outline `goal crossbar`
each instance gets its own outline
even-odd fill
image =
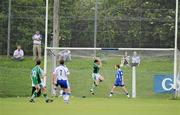
[[[135,51],[173,51],[176,49],[172,48],[94,48],[80,47],[46,47],[46,49],[53,50],[67,50],[65,49],[70,50],[120,50]]]

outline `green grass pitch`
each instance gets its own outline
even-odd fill
[[[95,96],[90,95],[89,90],[91,83],[92,59],[73,58],[73,61],[66,63],[71,73],[70,78],[70,82],[72,90],[72,96],[68,105],[64,104],[62,99],[58,98],[54,98],[54,102],[47,104],[44,102],[42,97],[36,99],[36,103],[34,104],[28,102],[31,91],[31,87],[30,72],[34,64],[31,57],[26,57],[25,61],[19,62],[15,62],[3,56],[0,56],[0,115],[15,115],[24,114],[29,115],[62,114],[71,115],[75,114],[82,115],[101,115],[99,114],[108,115],[121,115],[119,114],[132,115],[146,114],[153,115],[159,115],[180,114],[180,100],[171,100],[172,94],[157,94],[159,95],[153,93],[153,76],[156,74],[173,74],[173,62],[170,58],[166,58],[156,59],[150,58],[142,61],[141,65],[137,69],[137,99],[128,99],[121,93],[116,94],[116,95],[109,99],[107,96],[114,80],[114,65],[120,62],[120,59],[116,57],[111,57],[104,62],[101,71],[102,75],[105,77],[105,81],[98,87]],[[127,67],[123,67],[126,85],[131,95],[131,69]],[[48,92],[51,85],[47,84]],[[50,74],[50,64],[48,64],[49,70],[48,68]],[[82,98],[82,96],[86,96],[86,98]]]
[[[157,99],[136,99],[118,98],[114,98],[110,99],[106,98],[83,98],[85,99],[79,98],[71,98],[71,102],[68,104],[64,104],[62,100],[63,99],[56,98],[53,103],[50,103],[46,104],[43,100],[42,98],[36,99],[37,101],[35,104],[29,103],[27,98],[1,98],[0,101],[1,102],[1,106],[0,110],[1,115],[18,115],[22,114],[31,115],[48,115],[55,114],[76,115],[122,115],[140,115],[138,114],[144,115],[148,114],[149,115],[179,115],[180,113],[180,105],[179,107],[180,102],[179,100]]]

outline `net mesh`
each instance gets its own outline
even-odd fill
[[[93,66],[94,54],[94,50],[49,50],[48,48],[47,65],[47,75],[50,76],[54,69],[54,65],[58,66],[58,60],[63,58],[65,61],[66,59],[65,63],[69,69],[70,70],[70,74],[69,79],[72,91],[72,95],[76,96],[77,97],[86,96],[90,96],[90,95],[89,91],[92,84],[92,78],[91,78]],[[173,51],[136,51],[141,60],[141,61],[140,65],[136,68],[137,74],[137,80],[136,84],[137,88],[137,96],[142,97],[147,97],[154,95],[153,90],[153,79],[154,75],[159,74],[173,74]],[[127,88],[131,95],[132,83],[132,76],[131,59],[134,51],[130,51],[120,50],[115,51],[99,50],[100,51],[96,51],[96,57],[100,58],[102,62],[103,65],[99,72],[105,77],[104,83],[103,81],[97,88],[96,93],[97,98],[98,97],[106,97],[109,92],[114,82],[114,71],[115,73],[114,65],[124,63],[123,58],[126,54],[126,58],[128,62],[129,60],[129,65],[125,65],[121,68],[124,72],[125,83]],[[120,89],[117,89],[117,95],[121,94],[123,93],[118,90]],[[48,88],[52,87],[51,86],[50,82],[48,84]],[[51,59],[56,58],[55,62]],[[48,76],[49,80],[50,81],[50,77],[49,78]]]
[[[178,49],[177,51],[177,93],[176,91],[177,97],[180,97],[180,51]]]

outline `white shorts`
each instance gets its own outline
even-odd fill
[[[39,88],[42,88],[46,87],[46,83],[43,81],[42,80],[40,84],[38,84],[39,86]],[[35,86],[32,82],[32,87],[36,87]]]
[[[92,78],[94,81],[99,80],[99,79],[101,75],[98,73],[92,73]]]
[[[69,88],[70,88],[70,86],[68,80],[57,80],[57,85],[58,85],[62,88],[66,88],[64,89]]]
[[[46,83],[42,80],[40,84],[42,87],[46,87]]]

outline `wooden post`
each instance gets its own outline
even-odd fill
[[[59,47],[59,9],[60,5],[58,4],[60,4],[60,0],[54,0],[53,15],[53,47]],[[53,67],[53,71],[56,66],[56,56],[52,56]],[[58,53],[56,49],[55,51],[52,51],[56,54],[55,55]]]
[[[8,13],[8,33],[7,46],[7,57],[11,56],[10,55],[10,39],[11,25],[11,0],[9,0],[9,4]]]
[[[60,4],[59,6],[60,1],[59,3],[60,0],[54,0],[53,15],[53,47],[58,47],[59,45],[59,8]]]

